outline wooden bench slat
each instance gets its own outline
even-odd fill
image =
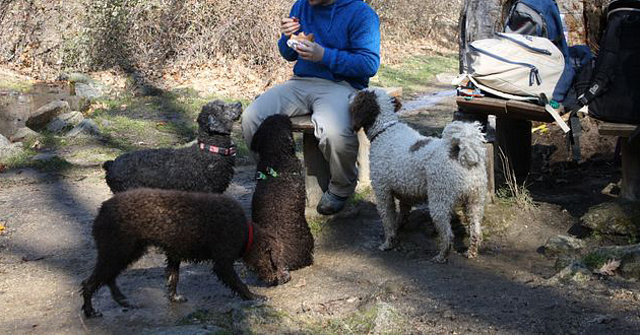
[[[539,106],[535,104],[521,101],[500,99],[485,97],[480,98],[476,97],[469,99],[460,96],[455,99],[457,104],[464,112],[473,113],[477,113],[485,115],[493,115],[500,117],[543,122],[554,122],[552,116],[547,113],[543,106]]]
[[[598,125],[598,130],[600,135],[610,136],[614,136],[629,137],[635,130],[639,126],[635,125],[615,123],[604,122]]]

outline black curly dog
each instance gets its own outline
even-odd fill
[[[230,136],[233,124],[241,115],[242,107],[239,102],[227,104],[219,100],[204,105],[197,119],[199,127],[198,132],[198,143],[186,148],[175,149],[167,148],[142,150],[126,153],[118,157],[113,161],[104,162],[103,167],[106,171],[106,181],[113,193],[120,192],[135,188],[143,187],[189,191],[221,193],[227,188],[233,176],[233,167],[235,163],[235,147]]]
[[[253,138],[250,148],[259,155],[256,178],[257,184],[252,200],[252,220],[257,227],[270,237],[262,240],[264,244],[256,248],[256,252],[245,257],[246,263],[255,270],[261,279],[272,285],[283,284],[290,280],[289,270],[300,269],[313,263],[314,240],[305,217],[305,204],[306,198],[304,178],[301,164],[295,153],[295,145],[292,134],[292,124],[287,116],[275,115],[267,118],[258,129]]]
[[[156,246],[167,255],[167,265],[166,270],[169,300],[173,302],[182,302],[187,300],[177,293],[180,261],[198,262],[213,261],[213,271],[221,281],[244,299],[252,299],[256,298],[238,276],[233,266],[235,260],[247,254],[247,250],[255,251],[252,245],[252,240],[261,240],[260,232],[249,223],[239,203],[226,195],[142,188],[119,193],[103,203],[93,225],[93,234],[97,250],[97,260],[93,272],[82,284],[82,293],[84,300],[82,310],[88,318],[102,315],[92,308],[92,295],[103,285],[109,286],[114,301],[125,307],[132,307],[116,284],[116,277],[131,264],[145,254],[148,246]]]

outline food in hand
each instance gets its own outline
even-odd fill
[[[301,42],[302,41],[306,40],[312,42],[314,42],[314,37],[313,33],[308,34],[308,35],[303,32],[300,33],[296,35],[291,35],[288,41],[287,40],[287,44],[290,48],[295,49]]]

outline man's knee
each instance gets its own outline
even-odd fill
[[[320,140],[321,144],[323,142],[330,147],[332,151],[348,154],[350,153],[357,154],[358,146],[358,142],[357,135],[350,129],[329,128],[324,132],[323,136]]]

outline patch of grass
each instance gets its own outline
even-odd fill
[[[348,198],[347,203],[349,205],[355,205],[360,202],[365,201],[371,197],[373,191],[371,187],[366,187],[359,191],[355,192],[354,192],[352,196]]]
[[[25,150],[16,155],[4,159],[3,164],[5,164],[8,169],[29,168],[34,168],[40,171],[47,172],[56,172],[65,170],[70,168],[74,165],[59,157],[54,157],[48,160],[33,160],[33,157],[38,153],[32,149],[25,149]]]
[[[231,136],[234,143],[236,144],[237,154],[240,157],[249,157],[250,155],[250,150],[240,132],[236,132],[234,131]]]
[[[403,330],[401,317],[392,307],[387,304],[381,303],[376,304],[376,305],[361,309],[354,313],[346,317],[340,318],[335,318],[325,321],[323,321],[319,324],[312,324],[307,327],[311,334],[370,334],[375,330],[380,331],[385,334],[404,334]],[[377,323],[384,323],[383,329],[375,329]]]
[[[522,185],[518,184],[514,171],[508,158],[501,149],[499,153],[503,169],[506,186],[501,188],[496,191],[496,197],[503,201],[514,204],[523,209],[528,210],[534,208],[535,204],[528,190],[525,185],[526,181]]]
[[[611,257],[598,252],[593,252],[586,255],[582,258],[582,262],[590,269],[597,269],[599,268],[608,261]]]
[[[271,307],[262,305],[252,305],[233,309],[224,312],[218,313],[203,309],[191,313],[176,323],[179,325],[185,325],[202,324],[213,325],[222,329],[215,332],[212,334],[250,334],[277,333],[277,331],[269,331],[276,327],[282,327],[282,323],[289,317],[287,313],[279,311]]]
[[[0,79],[0,89],[5,90],[14,91],[24,93],[30,91],[33,86],[34,83],[31,81],[20,80]]]
[[[327,219],[324,217],[318,215],[308,218],[307,217],[307,222],[311,231],[311,232],[315,239],[319,236],[324,228],[325,224],[327,223]]]
[[[390,87],[398,86],[403,87],[403,94],[412,94],[423,91],[427,88],[426,83],[439,73],[448,72],[457,73],[458,62],[457,57],[451,56],[446,57],[442,56],[414,56],[396,65],[382,65],[379,70],[378,74],[370,81],[373,86]]]

